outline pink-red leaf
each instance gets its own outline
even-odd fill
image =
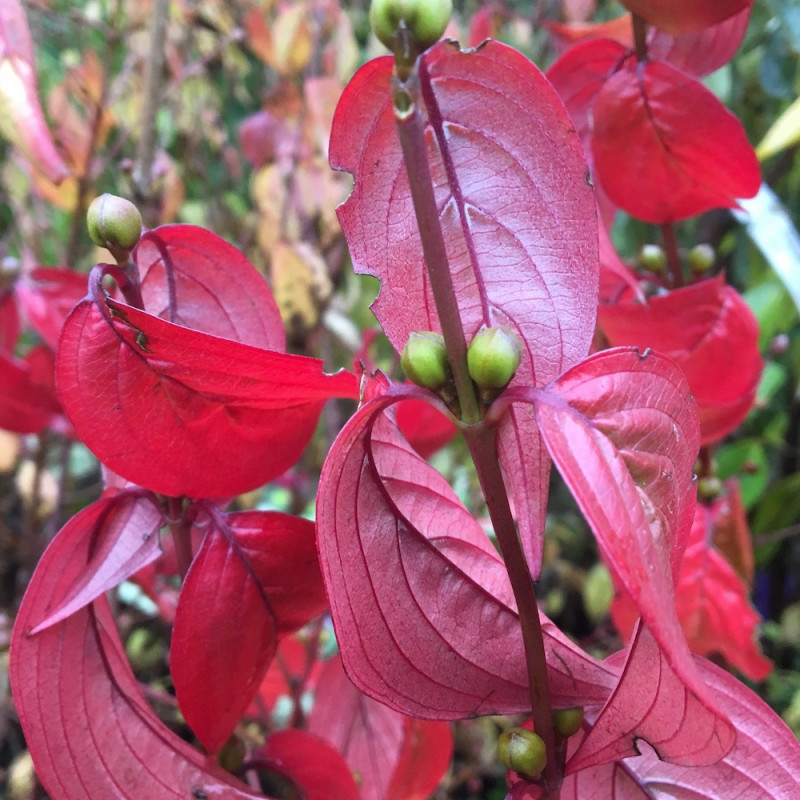
[[[68,617],[158,558],[160,551],[158,532],[163,523],[163,515],[154,498],[139,492],[123,492],[107,495],[81,511],[64,526],[58,535],[57,546],[65,560],[74,549],[87,549],[88,560],[78,579],[70,583],[60,581],[53,587],[52,604],[48,609],[47,617],[38,622],[32,633],[37,633]]]
[[[763,364],[758,348],[758,324],[752,312],[739,294],[725,283],[721,276],[648,299],[646,304],[629,299],[614,305],[602,305],[599,310],[599,324],[611,345],[633,345],[643,349],[649,346],[672,357],[682,368],[698,407],[702,444],[708,444],[728,434],[741,423],[753,403]]]
[[[527,678],[519,623],[504,565],[479,525],[466,511],[443,478],[412,450],[382,410],[398,396],[378,396],[351,419],[339,436],[323,468],[318,503],[317,533],[321,564],[347,674],[361,690],[401,712],[424,718],[452,719],[486,713],[519,711],[529,709]],[[545,646],[549,655],[551,691],[559,704],[598,702],[614,683],[614,676],[568,642],[547,619],[543,619]]]
[[[233,495],[256,488],[284,471],[295,462],[313,433],[320,410],[327,398],[334,396],[357,397],[356,381],[352,374],[325,375],[316,359],[271,352],[176,325],[108,298],[105,310],[89,299],[77,305],[65,324],[59,349],[57,371],[59,396],[81,439],[106,465],[126,479],[160,493],[173,496],[214,497]]]
[[[675,363],[658,354],[620,348],[596,354],[569,371],[544,390],[533,390],[537,419],[548,450],[594,532],[614,576],[628,591],[678,679],[707,706],[711,705],[692,660],[676,615],[674,587],[693,517],[695,492],[692,469],[699,447],[697,419],[686,382]]]
[[[90,560],[92,537],[57,536],[40,561],[17,616],[11,643],[10,674],[15,704],[38,775],[50,796],[62,800],[85,800],[91,798],[178,800],[201,796],[248,800],[258,798],[166,728],[151,710],[126,659],[107,601],[102,597],[37,635],[29,633],[61,600],[63,588],[80,582]]]
[[[523,360],[514,380],[520,385],[543,385],[587,354],[593,333],[598,279],[596,211],[579,142],[561,102],[537,68],[521,54],[495,41],[473,51],[462,51],[445,42],[427,51],[420,65],[421,106],[439,216],[462,323],[468,340],[484,325],[502,325],[516,332],[523,344]],[[334,119],[330,150],[331,165],[354,174],[355,190],[338,211],[356,271],[376,276],[383,285],[372,309],[392,344],[401,352],[411,331],[441,329],[427,275],[395,121],[391,93],[392,58],[370,61],[355,76],[343,94]],[[546,493],[549,463],[539,444],[531,411],[521,407],[505,418],[500,429],[500,456],[517,505],[522,539],[533,575],[538,575],[544,518],[542,498]]]
[[[15,285],[15,291],[28,321],[45,342],[54,352],[57,348],[59,336],[64,323],[71,310],[87,294],[87,276],[69,269],[41,268],[32,269],[29,274],[20,278]]]
[[[22,5],[18,0],[4,0],[0,5],[0,131],[52,182],[57,183],[67,177],[69,170],[54,145],[40,105],[34,65],[33,44]]]
[[[211,526],[182,586],[172,637],[170,665],[179,705],[191,728],[209,752],[215,752],[228,738],[257,691],[277,647],[277,635],[297,629],[326,607],[314,542],[314,525],[307,520],[274,512],[246,512],[227,516],[211,511]]]
[[[795,800],[800,772],[800,745],[792,732],[765,703],[730,674],[698,658],[698,667],[717,704],[724,707],[737,732],[735,745],[719,763],[702,767],[686,767],[659,760],[654,751],[643,745],[644,755],[588,769],[567,777],[561,790],[561,800],[581,800],[598,797],[620,800],[652,800],[655,796],[680,800],[767,800]]]
[[[748,588],[732,567],[712,545],[713,511],[699,504],[683,561],[677,591],[677,611],[691,650],[700,655],[721,654],[730,664],[755,681],[764,680],[772,669],[772,664],[760,651],[756,639],[760,617],[749,601]]]
[[[431,404],[419,399],[411,399],[399,402],[396,408],[396,419],[398,426],[407,440],[423,458],[427,458],[454,438],[457,430],[453,422]]]
[[[240,251],[218,236],[202,228],[190,225],[167,225],[145,233],[136,248],[134,258],[140,274],[142,295],[146,312],[177,324],[227,339],[282,352],[285,347],[284,328],[277,305],[263,278]]]
[[[353,685],[344,673],[341,660],[337,657],[327,662],[320,677],[308,729],[325,739],[343,755],[353,773],[360,777],[361,800],[423,800],[431,795],[449,766],[453,745],[452,735],[447,723],[412,719],[366,696]]]
[[[598,180],[613,202],[634,216],[649,222],[661,224],[693,216],[716,207],[735,207],[737,198],[754,196],[760,186],[760,172],[755,154],[738,119],[724,108],[718,99],[699,82],[664,62],[651,61],[619,70],[600,88],[592,107],[594,126],[592,145],[594,166]]]
[[[24,359],[17,359],[0,349],[0,385],[3,389],[0,393],[0,428],[19,433],[39,433],[45,428],[56,423],[61,411],[53,386],[53,354],[42,345],[32,349]]]
[[[693,0],[621,0],[622,4],[632,12],[644,18],[647,22],[668,33],[675,34],[689,33],[717,24],[750,6],[754,0],[704,0],[700,2]]]
[[[666,61],[681,70],[695,77],[704,77],[727,63],[733,56],[743,39],[749,22],[750,10],[749,5],[738,13],[718,23],[693,32],[679,35],[671,35],[654,28],[650,30],[648,37],[648,55],[650,59]]]
[[[600,764],[617,761],[638,754],[637,740],[643,739],[654,748],[660,759],[686,766],[700,766],[716,763],[731,750],[735,740],[735,729],[721,712],[702,703],[687,688],[674,672],[647,628],[639,622],[630,645],[620,682],[576,751],[571,757],[566,767],[567,774]]]
[[[322,738],[306,731],[295,729],[273,732],[269,737],[265,746],[256,751],[252,761],[260,766],[273,771],[290,780],[297,787],[302,800],[360,800],[359,790],[342,756]]]

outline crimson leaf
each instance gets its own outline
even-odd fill
[[[751,5],[754,0],[704,0],[700,2],[693,0],[620,0],[624,6],[656,27],[671,34],[689,33],[721,22]]]
[[[319,360],[269,351],[173,324],[140,310],[107,298],[102,309],[88,298],[78,305],[65,323],[58,355],[57,380],[60,398],[82,441],[111,469],[132,482],[169,496],[216,497],[234,495],[256,488],[286,470],[296,461],[312,434],[323,403],[331,396],[356,397],[357,391],[353,374],[324,375]]]
[[[190,727],[210,753],[225,743],[257,691],[277,647],[278,634],[294,631],[327,606],[315,551],[313,523],[290,515],[255,511],[229,515],[210,510],[211,526],[185,578],[176,612],[170,655],[170,665],[179,705]]]

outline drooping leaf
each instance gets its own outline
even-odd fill
[[[733,431],[741,422],[753,403],[763,364],[758,348],[758,325],[752,312],[737,292],[725,283],[724,276],[720,276],[650,298],[645,305],[631,300],[600,307],[598,314],[600,326],[611,345],[634,345],[642,350],[651,347],[672,357],[682,368],[697,404],[701,427],[701,440],[704,445],[717,440]]]
[[[314,542],[314,523],[284,513],[251,511],[227,516],[209,511],[211,527],[183,582],[172,637],[170,667],[181,712],[196,735],[211,754],[224,744],[255,695],[277,647],[278,635],[296,630],[326,607]]]
[[[519,622],[504,565],[479,525],[466,511],[443,478],[412,450],[382,410],[403,394],[377,396],[358,411],[341,432],[323,468],[318,501],[317,540],[334,623],[347,673],[359,689],[401,712],[423,718],[450,719],[488,713],[528,710],[530,703]],[[548,619],[542,618],[554,703],[598,702],[614,683],[614,676],[568,642]]]
[[[163,523],[163,515],[153,497],[139,492],[122,492],[107,495],[79,512],[59,531],[57,547],[66,559],[73,549],[86,548],[88,559],[78,579],[70,583],[59,581],[53,589],[52,604],[48,609],[46,617],[38,621],[32,633],[38,633],[68,617],[152,562],[160,555],[158,532]]]
[[[740,122],[699,82],[664,62],[649,61],[638,66],[634,63],[612,75],[597,93],[592,109],[594,124],[592,147],[596,176],[612,201],[637,218],[657,224],[672,222],[718,207],[734,207],[738,198],[755,196],[761,181],[757,159]]]
[[[57,183],[67,177],[69,170],[55,147],[40,105],[34,65],[33,45],[22,4],[17,0],[5,0],[0,6],[0,132],[12,142],[36,168],[46,175],[51,181]]]
[[[20,278],[15,285],[16,294],[24,311],[26,319],[52,350],[57,350],[60,333],[67,316],[77,303],[86,296],[86,276],[71,270],[39,267],[33,270],[27,275]]]
[[[698,506],[689,542],[683,560],[681,574],[676,593],[677,611],[691,650],[700,655],[721,654],[728,663],[755,681],[764,680],[772,669],[772,664],[760,651],[756,637],[760,617],[749,601],[749,589],[731,566],[712,545],[714,522],[714,509]]]
[[[717,24],[750,6],[754,0],[704,0],[700,2],[693,0],[621,0],[622,4],[632,12],[644,18],[647,22],[668,33],[675,34],[690,33]]]
[[[527,397],[535,403],[537,420],[547,449],[595,534],[601,550],[617,582],[630,594],[669,665],[684,686],[710,708],[711,704],[689,653],[674,607],[675,586],[694,511],[693,465],[699,448],[697,418],[685,379],[676,364],[658,353],[642,354],[635,349],[619,348],[600,352],[568,371],[546,389],[529,391]]]
[[[730,674],[708,662],[698,658],[698,667],[704,681],[713,692],[715,701],[724,708],[736,730],[736,742],[728,754],[718,763],[701,767],[686,767],[659,760],[654,750],[642,744],[643,756],[587,769],[567,777],[561,790],[561,800],[584,800],[588,797],[612,797],[616,800],[652,800],[655,796],[680,800],[730,800],[733,796],[740,800],[792,800],[796,797],[800,772],[800,744],[785,723],[756,695]]]
[[[62,411],[53,387],[53,355],[42,345],[31,350],[24,359],[18,359],[0,350],[0,385],[4,388],[0,394],[0,428],[18,433],[39,433],[48,426],[56,423]]]
[[[266,282],[239,250],[209,231],[192,225],[166,225],[144,233],[133,255],[140,274],[144,307],[147,312],[176,324],[227,339],[281,352],[285,349],[284,330],[279,311]]]
[[[15,623],[10,652],[10,676],[15,704],[39,777],[50,796],[66,800],[85,800],[89,797],[128,800],[186,800],[193,797],[222,797],[226,800],[253,800],[258,797],[167,729],[151,710],[127,661],[108,603],[103,596],[38,634],[29,633],[61,600],[63,587],[79,583],[90,561],[91,537],[58,537],[53,541],[40,562],[28,588]]]
[[[272,771],[291,781],[297,788],[303,800],[360,800],[359,790],[351,773],[341,755],[323,739],[309,732],[297,729],[287,729],[271,733],[266,744],[254,753],[251,763]]]
[[[713,709],[701,703],[687,688],[670,667],[664,655],[648,630],[640,621],[630,644],[620,681],[578,749],[570,758],[565,770],[568,774],[605,763],[614,762],[638,754],[637,741],[643,739],[654,748],[660,759],[686,766],[694,767],[716,763],[731,750],[736,736],[735,729],[719,709]]]
[[[495,41],[473,51],[463,51],[445,42],[429,50],[420,62],[421,107],[439,217],[461,318],[468,341],[484,325],[501,325],[515,332],[523,344],[522,362],[514,380],[518,385],[543,385],[587,354],[593,333],[597,287],[597,240],[594,203],[578,138],[561,103],[536,67],[517,52]],[[441,330],[428,279],[394,117],[391,88],[392,58],[369,61],[356,75],[343,93],[334,120],[330,149],[331,165],[354,174],[355,188],[338,213],[357,272],[376,276],[383,284],[372,309],[398,353],[414,330]],[[517,409],[501,423],[499,453],[517,504],[522,539],[532,573],[538,575],[544,522],[543,502],[550,472],[529,409]]]
[[[741,11],[714,25],[706,26],[694,32],[678,35],[671,35],[655,28],[650,29],[647,40],[649,58],[668,62],[679,69],[698,78],[704,77],[718,69],[730,60],[743,40],[750,19],[750,9],[749,4]]]
[[[64,326],[58,355],[57,372],[59,396],[82,441],[112,470],[141,486],[169,496],[216,497],[235,495],[255,488],[285,471],[299,456],[313,432],[319,412],[328,397],[357,397],[356,380],[350,373],[324,375],[319,360],[265,350],[179,326],[110,299],[100,304],[88,299],[77,305]]]
[[[412,719],[366,696],[353,685],[344,673],[341,660],[337,657],[327,662],[321,674],[309,723],[309,730],[323,738],[342,754],[352,772],[360,777],[361,800],[424,800],[433,792],[447,769],[452,754],[453,742],[449,726],[443,722]]]

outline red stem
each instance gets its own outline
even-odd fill
[[[667,262],[673,281],[674,288],[679,288],[684,285],[684,281],[681,263],[674,226],[671,222],[661,225],[661,229],[665,252],[667,257]]]

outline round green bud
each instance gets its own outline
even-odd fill
[[[697,244],[689,250],[688,257],[688,263],[692,270],[698,272],[703,272],[708,270],[714,265],[716,258],[716,254],[713,247],[708,244]]]
[[[236,734],[232,734],[217,754],[217,762],[225,769],[230,772],[235,772],[243,765],[246,755],[246,748],[245,744]]]
[[[567,709],[559,709],[553,711],[553,726],[556,733],[565,738],[572,736],[581,728],[584,717],[584,713],[583,708],[576,707]]]
[[[521,347],[515,336],[498,327],[483,328],[473,338],[468,347],[467,358],[468,371],[472,379],[480,389],[502,389],[511,381],[521,361]]]
[[[444,339],[441,334],[429,331],[417,331],[411,333],[401,356],[401,365],[408,379],[420,386],[435,391],[444,387],[450,378],[450,368]]]
[[[528,729],[516,727],[506,731],[498,738],[498,755],[500,760],[506,768],[534,781],[539,778],[547,763],[547,755],[544,741],[539,735]]]
[[[134,204],[127,200],[110,194],[104,194],[92,201],[87,211],[87,226],[91,239],[96,245],[110,249],[130,251],[138,243],[142,229],[142,221],[140,213]]]
[[[644,244],[640,250],[639,255],[639,263],[646,269],[652,272],[660,272],[664,270],[666,266],[666,255],[662,247],[656,244]]]
[[[390,50],[394,50],[399,41],[398,36],[401,28],[405,28],[411,35],[420,49],[425,49],[439,40],[447,27],[452,13],[452,0],[373,0],[370,9],[370,23],[378,39]]]

